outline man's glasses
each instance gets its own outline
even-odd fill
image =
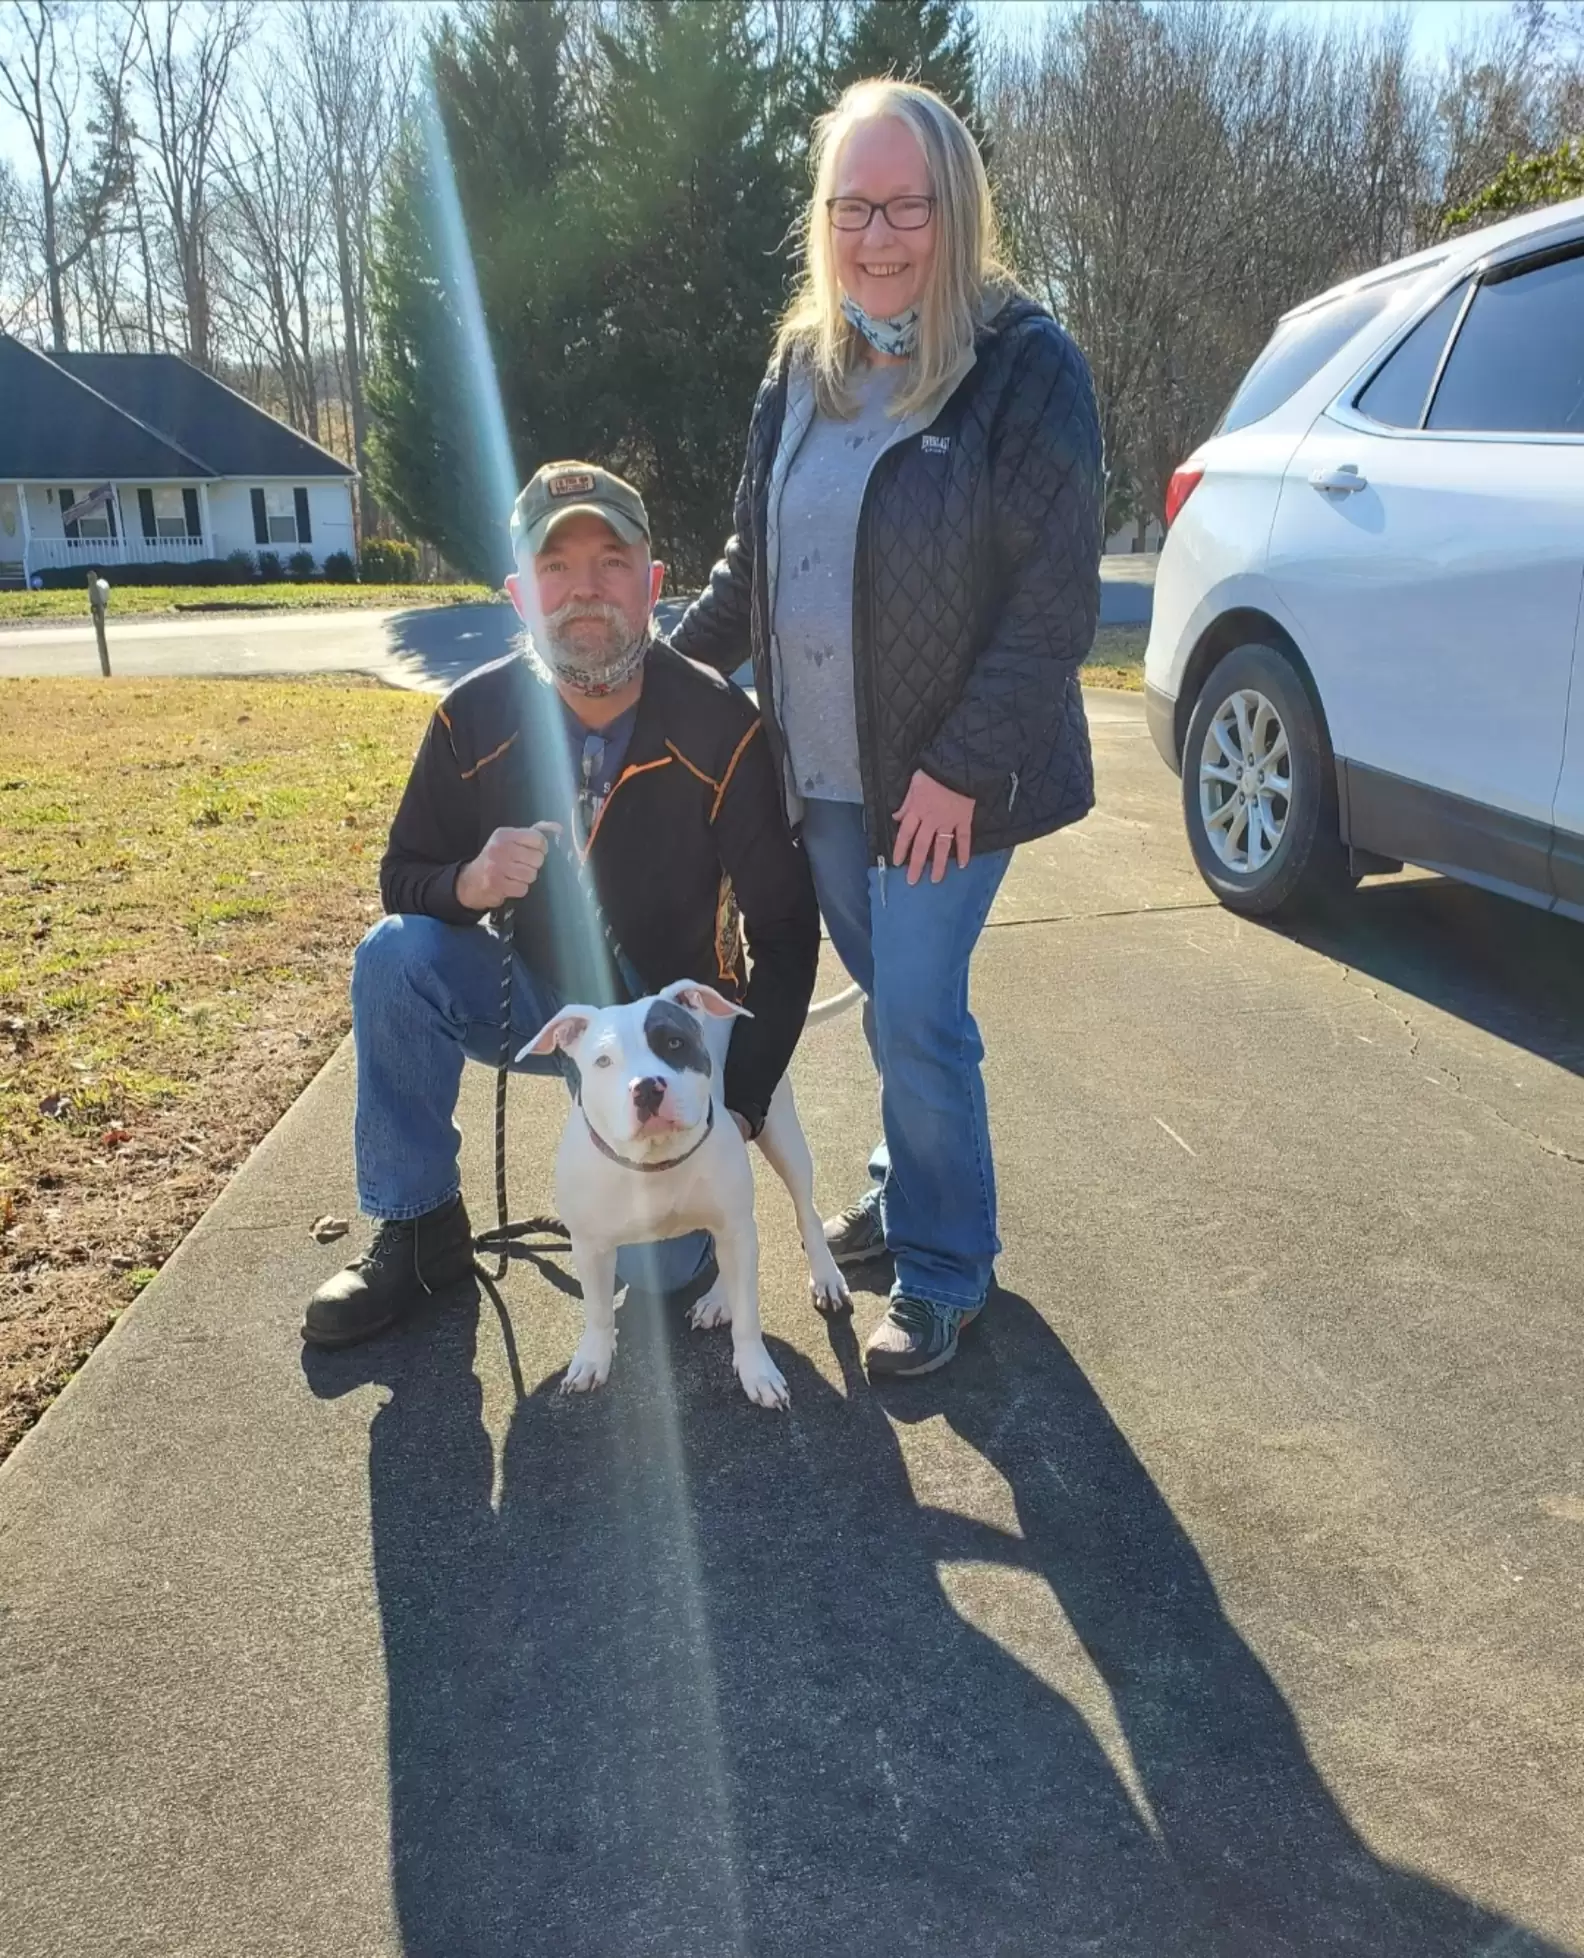
[[[854,233],[866,230],[877,212],[883,216],[888,227],[896,231],[917,231],[929,224],[937,200],[931,196],[903,196],[881,203],[854,197],[828,198],[826,206],[833,229]]]

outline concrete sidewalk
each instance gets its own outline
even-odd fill
[[[766,1328],[795,1397],[787,1418],[752,1410],[733,1386],[726,1343],[630,1307],[610,1389],[587,1403],[554,1393],[578,1323],[563,1265],[520,1260],[495,1307],[452,1303],[396,1337],[343,1356],[303,1355],[301,1303],[349,1249],[310,1241],[314,1216],[350,1212],[351,1055],[341,1050],[0,1475],[0,1946],[10,1958],[507,1958],[699,1953],[1308,1958],[1584,1953],[1581,1297],[1584,1025],[1574,928],[1430,881],[1385,884],[1324,944],[1257,931],[1207,903],[1134,701],[1093,696],[1103,811],[1077,831],[1021,853],[982,947],[977,986],[1002,1183],[1005,1293],[938,1380],[871,1393],[855,1360],[878,1298],[832,1335],[809,1309],[785,1196],[760,1178]],[[827,1206],[852,1193],[871,1138],[874,1087],[853,1015],[808,1035],[794,1075]],[[509,1129],[515,1213],[547,1208],[559,1092],[515,1082]],[[465,1188],[487,1222],[490,1078],[471,1070],[463,1114]]]

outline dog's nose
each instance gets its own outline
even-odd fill
[[[663,1104],[666,1092],[666,1083],[660,1079],[651,1077],[642,1079],[634,1083],[632,1092],[635,1107],[641,1120],[649,1120],[658,1114]]]

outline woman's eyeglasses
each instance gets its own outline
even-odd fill
[[[861,232],[866,230],[877,212],[883,216],[888,227],[896,231],[917,231],[929,224],[937,200],[932,196],[902,196],[880,203],[853,197],[828,198],[826,205],[833,228],[846,232]]]

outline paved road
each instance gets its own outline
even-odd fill
[[[350,1061],[336,1058],[0,1476],[0,1879],[8,1958],[236,1958],[731,1953],[1027,1958],[1463,1958],[1584,1952],[1584,1425],[1579,1360],[1584,1260],[1584,1026],[1577,928],[1427,879],[1376,886],[1338,928],[1303,941],[1240,923],[1205,901],[1134,701],[1092,695],[1103,806],[1081,829],[1021,853],[976,967],[1004,1199],[1003,1294],[947,1375],[877,1395],[805,1303],[785,1199],[761,1188],[766,1323],[795,1395],[790,1418],[758,1415],[734,1391],[725,1346],[629,1305],[612,1389],[589,1404],[554,1394],[577,1324],[559,1266],[518,1263],[496,1311],[453,1306],[380,1346],[304,1363],[295,1334],[302,1297],[344,1254],[309,1241],[314,1216],[349,1209]],[[872,1133],[873,1087],[852,1017],[810,1034],[794,1073],[827,1204],[853,1190]],[[525,1082],[511,1103],[514,1208],[545,1206],[558,1095]],[[490,1082],[477,1073],[464,1104],[466,1188],[487,1205]]]
[[[130,677],[165,675],[290,675],[349,670],[369,672],[398,685],[443,691],[466,672],[508,649],[516,626],[514,615],[502,604],[434,608],[185,618],[112,620],[108,635],[112,672]],[[0,631],[0,679],[57,674],[95,675],[100,670],[91,626],[51,625]]]
[[[111,618],[109,641],[113,673],[137,677],[164,675],[298,674],[352,669],[375,674],[391,683],[442,692],[474,667],[507,650],[516,633],[516,618],[501,604],[407,610],[208,617],[167,620]],[[98,659],[93,629],[86,623],[0,629],[0,678],[63,674],[97,675]],[[1148,624],[1155,562],[1151,557],[1108,558],[1102,593],[1102,622],[1109,624]]]

